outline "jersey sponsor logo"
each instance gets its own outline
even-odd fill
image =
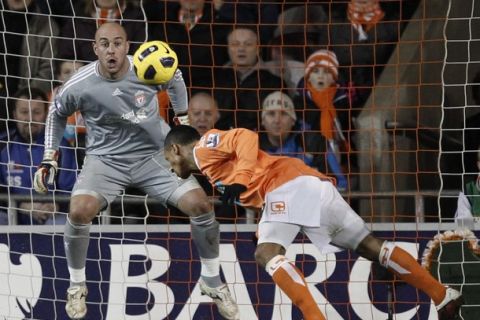
[[[139,110],[136,114],[137,118],[141,120],[142,120],[147,118],[147,114],[145,108],[143,108]]]
[[[112,96],[119,96],[123,94],[123,92],[118,88],[116,88],[112,94]]]
[[[270,203],[270,209],[272,214],[285,214],[286,208],[286,203],[283,201],[275,201]]]
[[[127,113],[122,114],[121,118],[124,120],[127,120],[137,124],[140,122],[140,119],[138,119],[133,110]]]
[[[135,93],[135,103],[136,107],[140,108],[141,107],[145,105],[146,101],[146,95],[144,91],[142,90],[140,90]]]
[[[206,144],[205,144],[207,148],[212,148],[216,147],[219,143],[219,134],[217,133],[213,133],[208,135],[206,140]]]

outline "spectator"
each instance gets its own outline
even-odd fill
[[[304,62],[308,56],[307,51],[310,47],[328,41],[328,23],[329,19],[322,6],[317,3],[292,3],[283,5],[283,11],[278,17],[273,35],[269,42],[267,56],[269,61],[265,62],[265,67],[274,74],[282,78],[285,82],[289,91],[289,96],[294,96],[298,85],[304,74]]]
[[[97,57],[93,54],[92,45],[97,28],[105,22],[118,22],[122,24],[126,31],[131,43],[129,53],[133,54],[140,44],[146,41],[147,37],[147,32],[146,18],[137,1],[121,0],[83,0],[77,2],[74,7],[74,11],[75,15],[69,21],[65,21],[61,31],[60,57],[66,59],[79,60],[83,62],[89,62],[94,61]]]
[[[304,106],[303,113],[304,119],[314,131],[320,131],[327,141],[327,157],[331,163],[330,168],[334,169],[335,176],[343,176],[343,168],[334,168],[334,164],[339,162],[345,166],[349,166],[348,153],[350,149],[348,135],[351,131],[350,120],[350,99],[347,92],[343,90],[338,90],[339,86],[336,81],[338,80],[338,61],[334,52],[322,49],[315,52],[308,58],[305,68],[305,77],[300,83],[300,97],[296,99],[296,106]],[[342,184],[347,182],[342,179],[338,182]],[[349,129],[343,132],[342,126]]]
[[[328,174],[335,173],[337,181],[337,185],[338,189],[342,190],[346,189],[347,185],[345,176],[338,171],[339,165],[335,158],[331,158],[327,167],[327,156],[326,158],[327,144],[325,138],[318,134],[309,130],[308,125],[301,120],[297,120],[294,105],[292,99],[284,93],[277,91],[268,95],[263,103],[262,118],[262,125],[265,131],[260,133],[260,148],[265,151],[271,154],[283,155],[302,159],[308,165]]]
[[[82,117],[80,112],[76,112],[69,117],[68,117],[64,135],[65,138],[69,143],[72,146],[84,147],[85,125]],[[84,63],[78,61],[72,60],[56,60],[56,80],[61,84],[67,81],[78,69],[84,65]],[[56,92],[60,86],[58,84],[50,94],[50,99],[55,96]],[[79,158],[80,156],[83,160],[83,154],[78,154]]]
[[[43,157],[44,149],[44,125],[48,111],[48,102],[47,95],[39,88],[22,89],[16,94],[12,113],[15,124],[14,130],[9,134],[10,142],[0,153],[0,182],[10,194],[16,194],[31,195],[33,191],[32,184],[33,176]],[[58,212],[65,211],[67,205],[61,206],[53,202],[42,202],[33,200],[18,203],[12,206],[19,209],[17,216],[17,224],[64,224],[66,216]],[[77,167],[74,149],[67,148],[68,144],[63,138],[59,165],[60,169],[56,185],[56,190],[61,193],[68,193],[72,188],[75,181]]]
[[[229,33],[228,38],[228,52],[230,60],[224,67],[216,70],[215,75],[215,97],[218,103],[221,107],[221,117],[218,128],[225,129],[233,127],[242,127],[254,130],[258,130],[260,126],[260,120],[258,115],[261,109],[261,103],[266,96],[272,92],[286,87],[282,80],[267,70],[261,68],[262,61],[259,55],[259,44],[257,35],[255,31],[247,26],[238,26]]]
[[[149,23],[149,40],[162,40],[170,44],[177,54],[179,61],[179,66],[182,71],[187,87],[200,88],[211,88],[213,83],[212,74],[212,66],[222,66],[228,59],[225,47],[228,30],[227,25],[234,23],[236,18],[240,21],[250,22],[253,18],[244,10],[240,10],[243,6],[239,6],[238,16],[232,15],[233,4],[214,3],[214,5],[204,0],[182,0],[178,1],[156,1],[146,7]]]
[[[302,159],[307,165],[316,167],[318,169],[322,169],[322,172],[326,172],[324,161],[315,161],[318,165],[314,165],[314,152],[318,157],[321,153],[325,153],[325,141],[323,137],[315,137],[318,139],[310,139],[314,137],[310,135],[305,136],[305,125],[301,120],[297,121],[294,105],[292,99],[287,95],[279,91],[275,91],[267,96],[263,102],[263,107],[261,117],[262,121],[262,125],[265,130],[260,133],[260,148],[269,153],[288,156]],[[316,145],[308,152],[305,145],[309,147]]]
[[[464,186],[463,191],[460,192],[458,197],[457,208],[455,215],[455,219],[460,225],[467,226],[471,226],[474,218],[480,217],[480,174],[477,174],[477,177],[473,180],[468,181]],[[480,148],[477,152],[477,159],[476,164],[478,172],[480,172]]]
[[[56,40],[59,30],[55,21],[50,16],[41,15],[35,0],[2,0],[0,14],[3,22],[0,26],[0,52],[5,60],[0,65],[0,94],[1,98],[0,115],[2,119],[7,119],[7,97],[11,97],[18,89],[33,86],[38,87],[48,93],[52,88],[53,73],[51,63],[51,59],[55,56]],[[4,121],[0,128],[2,132],[6,132],[6,124]]]
[[[236,2],[220,0],[212,0],[216,11],[221,11],[223,17],[234,23],[254,23],[258,28],[260,36],[260,42],[263,44],[267,43],[271,38],[274,31],[278,16],[280,13],[282,5],[279,1],[268,2],[264,3],[262,1],[258,3],[254,2]]]
[[[202,135],[207,131],[215,127],[216,122],[220,119],[220,115],[217,104],[213,97],[207,93],[203,92],[199,92],[192,96],[189,102],[188,113],[190,124],[193,127]]]
[[[344,84],[356,88],[357,100],[352,109],[352,116],[356,117],[369,96],[372,88],[396,46],[407,23],[399,23],[407,21],[419,3],[415,1],[383,1],[381,7],[378,0],[351,0],[347,3],[343,2],[332,3],[330,14],[331,18],[329,26],[329,44],[336,53],[342,67],[339,71],[339,77]]]

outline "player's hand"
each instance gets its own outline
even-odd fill
[[[58,157],[58,151],[54,150],[45,150],[43,159],[38,168],[34,176],[34,181],[33,183],[35,191],[39,193],[48,193],[48,188],[47,184],[49,185],[53,185],[58,171],[58,162],[57,164]]]
[[[246,191],[247,187],[241,184],[235,183],[233,184],[224,186],[224,191],[220,199],[221,200],[223,205],[234,205],[240,198],[240,194]]]
[[[181,115],[177,115],[174,117],[174,121],[175,125],[190,125],[190,123],[189,119],[188,114],[183,114]]]

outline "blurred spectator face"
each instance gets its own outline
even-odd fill
[[[229,56],[231,61],[235,67],[250,67],[254,66],[257,62],[258,58],[258,42],[256,34],[252,30],[246,29],[237,29],[232,31],[228,37],[228,50]]]
[[[33,0],[7,0],[7,3],[8,9],[18,11],[25,11],[26,8],[31,4]]]
[[[36,97],[30,101],[27,96],[22,96],[16,101],[13,114],[14,120],[15,118],[18,132],[25,141],[31,142],[35,140],[37,136],[44,131],[44,125],[47,115],[47,102],[43,101],[41,97]]]
[[[63,61],[60,65],[59,69],[58,78],[59,81],[64,82],[68,80],[80,67],[84,65],[84,64],[80,62],[68,61]]]
[[[282,110],[270,110],[263,113],[262,119],[262,124],[266,131],[268,136],[276,138],[286,139],[291,131],[295,123],[295,121],[286,111]]]
[[[331,86],[335,83],[335,81],[333,76],[326,68],[320,67],[319,68],[318,66],[313,68],[311,72],[309,74],[308,79],[307,79],[312,87],[316,90],[322,90]]]
[[[188,114],[191,126],[195,128],[201,135],[205,134],[208,130],[212,129],[220,117],[216,102],[210,95],[201,93],[193,96],[189,103]]]
[[[182,8],[182,9],[190,11],[202,11],[203,9],[205,0],[180,0],[180,4]]]
[[[289,96],[279,91],[277,91],[268,95],[264,100],[262,104],[262,124],[265,129],[270,141],[273,143],[280,144],[282,140],[285,140],[288,136],[296,122],[296,116],[293,102]]]

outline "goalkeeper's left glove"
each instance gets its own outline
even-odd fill
[[[174,117],[174,121],[175,125],[190,125],[189,116],[188,118],[188,113],[184,113],[186,114],[181,114],[177,115]]]
[[[34,175],[34,181],[33,183],[35,191],[39,193],[48,193],[48,188],[47,184],[53,185],[58,171],[58,150],[47,149],[44,151],[44,155],[43,159]]]

